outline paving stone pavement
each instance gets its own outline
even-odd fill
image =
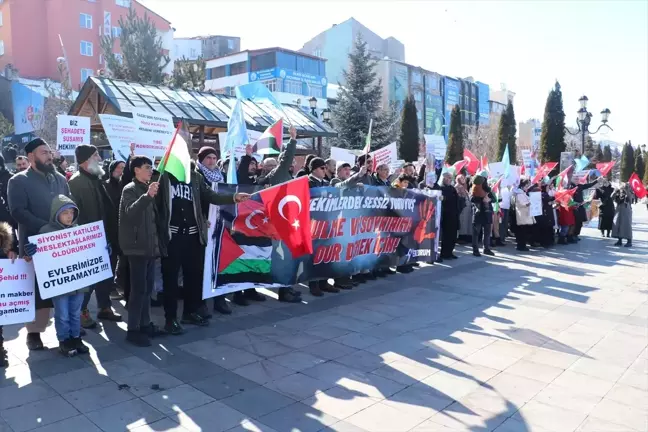
[[[48,351],[29,353],[25,347],[25,331],[16,325],[5,329],[10,362],[0,382],[0,432],[44,431],[136,431],[393,432],[522,431],[557,432],[648,431],[648,213],[645,206],[635,206],[634,247],[630,249],[612,247],[613,240],[600,238],[596,230],[587,228],[580,244],[517,254],[511,245],[497,249],[495,258],[473,258],[465,245],[457,248],[462,258],[447,265],[426,266],[409,275],[397,275],[345,292],[316,299],[306,294],[302,305],[284,305],[272,299],[246,308],[235,307],[233,316],[213,319],[210,328],[191,328],[184,336],[163,338],[146,350],[124,344],[125,324],[107,324],[85,338],[92,348],[90,356],[67,359],[58,354],[52,325],[44,336]]]

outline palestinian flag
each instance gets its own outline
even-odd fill
[[[253,152],[262,155],[276,155],[281,152],[283,136],[283,120],[280,119],[269,127],[266,130],[259,138],[253,146]]]
[[[171,141],[168,146],[164,155],[157,169],[160,174],[166,172],[172,174],[179,182],[190,183],[191,164],[190,166],[191,159],[189,149],[191,139],[187,128],[182,121],[178,126]]]
[[[237,285],[239,289],[245,289],[246,287],[239,286],[244,282],[248,283],[247,288],[251,288],[258,284],[265,284],[272,285],[271,266],[272,244],[272,239],[265,237],[250,237],[236,232],[230,235],[236,245],[243,253],[223,269],[219,268],[218,279],[218,286],[233,284]],[[227,253],[224,249],[221,254]]]
[[[567,187],[574,167],[575,166],[571,165],[557,175],[555,185],[556,189],[563,189]]]

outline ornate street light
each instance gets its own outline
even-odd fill
[[[604,126],[611,130],[614,130],[607,124],[611,111],[606,108],[601,112],[601,125],[593,132],[589,130],[589,127],[591,122],[592,114],[587,109],[588,100],[587,96],[584,95],[579,98],[580,108],[577,112],[577,120],[578,132],[573,133],[567,128],[564,129],[571,135],[576,135],[581,134],[582,141],[581,142],[581,155],[584,155],[585,151],[585,137],[586,133],[593,135],[599,132],[600,129]]]

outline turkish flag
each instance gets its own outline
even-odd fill
[[[473,154],[467,149],[464,149],[464,160],[466,163],[466,169],[470,175],[474,175],[479,168],[480,164],[480,160]]]
[[[466,159],[455,162],[452,166],[455,170],[455,174],[460,174],[460,172],[467,164]]]
[[[563,189],[555,191],[555,201],[559,203],[564,207],[568,207],[569,204],[573,198],[573,196],[577,190],[577,188],[570,189]]]
[[[520,175],[523,176],[526,174],[526,169],[524,164],[522,164],[520,168]]]
[[[628,181],[629,184],[637,197],[637,198],[641,199],[645,198],[647,193],[645,188],[638,176],[636,172],[633,172]]]
[[[275,228],[279,238],[284,241],[294,258],[313,253],[310,218],[310,194],[308,176],[303,176],[297,179],[263,190],[259,194],[263,203],[270,222]]]
[[[537,171],[532,181],[532,183],[537,183],[551,172],[558,164],[557,162],[549,162],[544,164],[537,170]]]
[[[591,170],[587,170],[582,176],[579,182],[579,184],[586,184],[590,174]]]
[[[480,170],[487,170],[488,168],[488,158],[485,156],[484,155],[481,159],[480,164]]]
[[[611,162],[600,163],[596,164],[596,168],[600,171],[601,175],[601,176],[605,176],[608,174],[615,164],[615,161],[609,161]]]
[[[237,215],[232,224],[232,228],[234,232],[238,232],[250,237],[269,237],[273,239],[279,239],[276,231],[267,215],[263,203],[251,199],[237,205],[236,211]]]

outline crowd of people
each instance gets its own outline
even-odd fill
[[[204,146],[197,153],[188,182],[181,182],[169,173],[159,174],[150,158],[135,154],[133,146],[128,160],[103,163],[96,147],[81,144],[75,149],[76,169],[72,175],[66,161],[39,138],[27,143],[25,154],[16,160],[16,172],[10,174],[0,158],[0,242],[2,258],[30,260],[38,249],[26,239],[30,236],[99,221],[103,221],[114,277],[81,290],[51,299],[42,299],[36,288],[36,316],[34,322],[26,323],[28,349],[44,349],[42,337],[54,308],[54,323],[61,353],[70,356],[89,352],[82,339],[85,330],[97,327],[97,321],[121,321],[122,317],[115,312],[113,302],[124,299],[128,311],[126,341],[138,346],[149,346],[153,337],[184,334],[184,325],[207,326],[213,313],[232,314],[225,296],[216,297],[210,303],[202,300],[202,278],[205,249],[207,242],[209,204],[222,205],[243,202],[251,197],[246,193],[226,194],[215,191],[214,184],[227,183],[228,159],[219,160],[217,150]],[[278,156],[256,161],[250,145],[237,163],[238,183],[263,187],[277,185],[298,177],[307,176],[311,188],[329,186],[340,188],[375,186],[439,191],[442,198],[440,235],[441,245],[438,261],[458,259],[454,252],[457,242],[471,244],[474,256],[494,255],[493,248],[506,245],[508,237],[514,236],[518,250],[579,242],[582,225],[587,219],[585,205],[592,200],[600,202],[599,228],[604,236],[627,240],[625,247],[632,244],[632,196],[626,184],[615,190],[604,177],[587,184],[570,183],[572,200],[559,200],[551,179],[546,178],[535,184],[524,178],[516,185],[503,186],[482,169],[471,177],[448,170],[436,170],[440,181],[428,184],[436,176],[426,176],[426,166],[407,163],[395,174],[387,164],[375,164],[369,155],[360,155],[354,164],[308,155],[303,167],[295,174],[296,130],[291,127],[289,141]],[[309,281],[309,291],[314,297],[350,289],[359,284],[395,273],[411,273],[416,263],[391,268],[381,267],[342,279]],[[231,301],[241,306],[267,299],[253,288],[233,294]],[[287,286],[278,289],[279,302],[301,303],[301,292]],[[541,192],[542,215],[530,215],[530,192]],[[163,327],[153,324],[150,311],[151,306],[163,306],[165,319]],[[95,320],[87,306],[94,291],[98,310]],[[589,200],[584,199],[583,191],[595,187],[595,192]],[[183,300],[182,314],[178,313],[179,300]]]

